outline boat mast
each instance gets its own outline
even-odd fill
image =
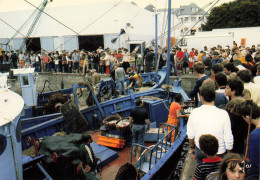
[[[169,84],[169,77],[171,72],[170,59],[170,46],[171,30],[171,0],[168,0],[168,32],[167,47],[167,67],[166,78],[166,82],[168,86]]]
[[[158,37],[157,39],[158,29],[157,31],[158,27],[157,29],[158,24],[157,21],[158,19],[157,10],[155,7],[155,61],[156,73],[158,70]]]

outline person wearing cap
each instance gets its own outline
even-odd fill
[[[220,58],[220,56],[218,52],[214,52],[212,59],[212,66],[214,66],[214,65],[222,62],[223,60],[224,59]]]

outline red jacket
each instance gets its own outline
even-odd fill
[[[177,51],[176,57],[182,59],[184,58],[184,52],[182,51]]]

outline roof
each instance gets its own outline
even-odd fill
[[[194,3],[191,3],[191,4],[183,6],[181,6],[178,10],[177,14],[179,15],[177,16],[187,15],[191,15],[195,13],[196,12],[197,12],[196,15],[205,15],[205,14],[207,15],[208,13],[199,7]]]
[[[121,27],[127,31],[127,22],[134,28],[128,29],[132,34],[147,35],[154,35],[154,20],[153,13],[148,11],[133,4],[124,1],[116,2],[112,1],[103,3],[81,4],[73,4],[70,6],[63,5],[61,1],[53,1],[47,5],[44,11],[65,25],[72,29],[72,30],[65,27],[45,14],[42,14],[41,18],[38,22],[37,26],[31,36],[32,37],[60,36],[83,35],[98,35],[119,33]],[[9,24],[16,29],[20,28],[24,22],[28,19],[35,9],[31,8],[31,9],[9,12],[0,12],[0,17]],[[0,38],[11,38],[16,31],[1,21],[0,24],[1,29]],[[24,37],[28,31],[32,21],[31,19],[30,22],[16,37]],[[16,18],[19,17],[19,20]]]
[[[147,5],[144,9],[145,9],[151,12],[154,12],[155,6],[151,4]]]

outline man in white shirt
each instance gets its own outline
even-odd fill
[[[200,89],[200,97],[203,105],[198,108],[194,109],[190,114],[187,126],[187,135],[189,139],[190,151],[193,155],[194,151],[197,163],[202,162],[202,159],[206,157],[200,150],[199,141],[200,136],[204,134],[209,134],[214,135],[218,139],[219,147],[217,154],[221,157],[226,151],[229,152],[233,149],[233,137],[231,129],[230,119],[228,113],[224,110],[218,108],[214,106],[214,102],[216,94],[215,95],[215,90],[212,86],[208,85],[203,85]]]
[[[252,73],[248,70],[240,70],[237,74],[238,78],[243,81],[244,85],[244,89],[246,89],[250,91],[251,95],[251,99],[259,106],[260,106],[260,85],[250,82],[252,81]]]

